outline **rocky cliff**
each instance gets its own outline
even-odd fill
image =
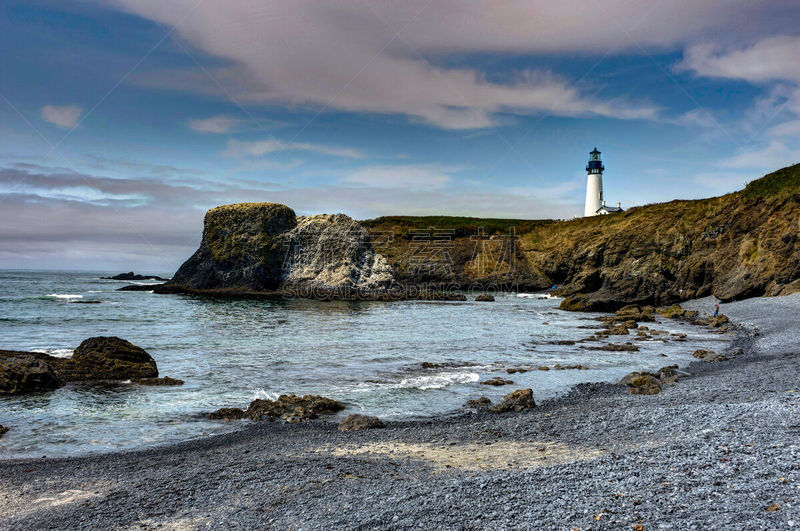
[[[800,164],[782,169],[750,183],[744,190],[716,198],[649,205],[631,209],[622,214],[578,219],[564,222],[443,217],[385,217],[358,223],[343,215],[296,217],[289,207],[268,203],[239,204],[215,208],[207,213],[201,247],[160,291],[288,293],[324,298],[339,289],[368,299],[392,289],[392,299],[409,295],[400,288],[421,286],[454,289],[543,290],[556,286],[556,293],[566,296],[563,308],[581,310],[613,310],[629,304],[663,305],[712,294],[724,301],[754,296],[787,294],[800,290]]]
[[[158,290],[163,292],[186,291],[216,293],[258,293],[325,297],[351,293],[374,294],[387,290],[393,283],[392,271],[385,259],[373,250],[368,232],[355,221],[342,214],[299,217],[287,206],[271,203],[245,203],[218,207],[211,210],[205,216],[203,237],[199,248],[178,270],[171,281]]]
[[[376,249],[386,256],[399,282],[431,282],[463,287],[538,290],[556,285],[558,294],[567,296],[564,308],[580,310],[614,310],[631,303],[660,305],[712,294],[724,301],[762,295],[773,296],[800,291],[800,165],[794,165],[751,182],[744,190],[711,199],[669,202],[630,209],[623,214],[578,219],[562,222],[434,217],[399,217],[379,218],[361,223],[374,235]]]

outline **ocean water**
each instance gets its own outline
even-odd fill
[[[52,457],[144,447],[234,430],[241,424],[206,420],[203,413],[222,407],[245,407],[254,398],[275,397],[282,393],[321,394],[347,403],[345,414],[360,412],[391,420],[457,412],[467,399],[483,396],[496,400],[516,388],[531,387],[537,401],[566,392],[574,384],[590,381],[615,381],[631,371],[687,363],[696,348],[720,349],[726,338],[678,321],[664,320],[653,328],[690,334],[686,341],[636,342],[641,352],[605,352],[552,343],[561,340],[576,340],[589,336],[598,324],[593,315],[558,311],[559,300],[538,294],[499,294],[495,303],[463,302],[323,302],[304,300],[218,300],[189,296],[115,291],[130,282],[100,279],[111,272],[54,272],[0,271],[0,349],[44,352],[67,357],[81,341],[91,336],[110,335],[122,337],[144,348],[156,359],[160,374],[187,381],[181,387],[148,387],[131,384],[71,384],[56,391],[23,396],[0,396],[0,424],[12,428],[0,441],[0,457]],[[556,365],[587,365],[590,370],[554,370],[507,374],[506,368]],[[515,384],[495,388],[478,383],[496,375],[513,380]],[[613,336],[604,342],[633,341],[632,336]],[[423,368],[423,361],[439,366]],[[78,304],[92,300],[101,304]]]

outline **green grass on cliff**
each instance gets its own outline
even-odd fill
[[[775,197],[783,197],[794,194],[800,193],[800,164],[796,164],[781,169],[749,183],[742,192],[742,196],[749,199],[761,199]]]

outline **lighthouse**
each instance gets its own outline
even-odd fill
[[[600,157],[601,153],[596,147],[589,153],[589,160],[586,167],[587,175],[587,182],[585,206],[584,217],[586,217],[598,215],[599,211],[603,205],[603,191],[602,174],[604,167]]]
[[[584,217],[588,217],[598,215],[605,215],[624,211],[621,207],[621,203],[617,203],[616,207],[607,206],[604,200],[602,174],[605,169],[600,157],[601,153],[596,147],[589,153],[589,160],[586,167],[587,175],[587,184]]]

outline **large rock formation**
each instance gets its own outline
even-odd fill
[[[56,389],[69,382],[108,380],[131,380],[147,383],[159,375],[155,360],[145,351],[139,347],[117,337],[96,337],[85,340],[74,352],[71,358],[60,358],[41,353],[0,350],[0,394],[15,394]],[[164,380],[178,381],[166,378]]]
[[[208,289],[235,288],[262,291],[276,290],[280,284],[287,250],[279,237],[295,227],[297,223],[294,211],[283,205],[271,203],[244,203],[217,207],[208,211],[205,216],[203,237],[199,248],[179,269],[167,285],[201,290]]]
[[[213,208],[206,215],[202,241],[199,249],[180,268],[162,291],[235,292],[287,292],[312,296],[344,290],[374,292],[385,290],[393,284],[392,272],[385,259],[373,250],[368,232],[352,219],[342,214],[299,217],[287,206],[271,203],[244,203]]]

